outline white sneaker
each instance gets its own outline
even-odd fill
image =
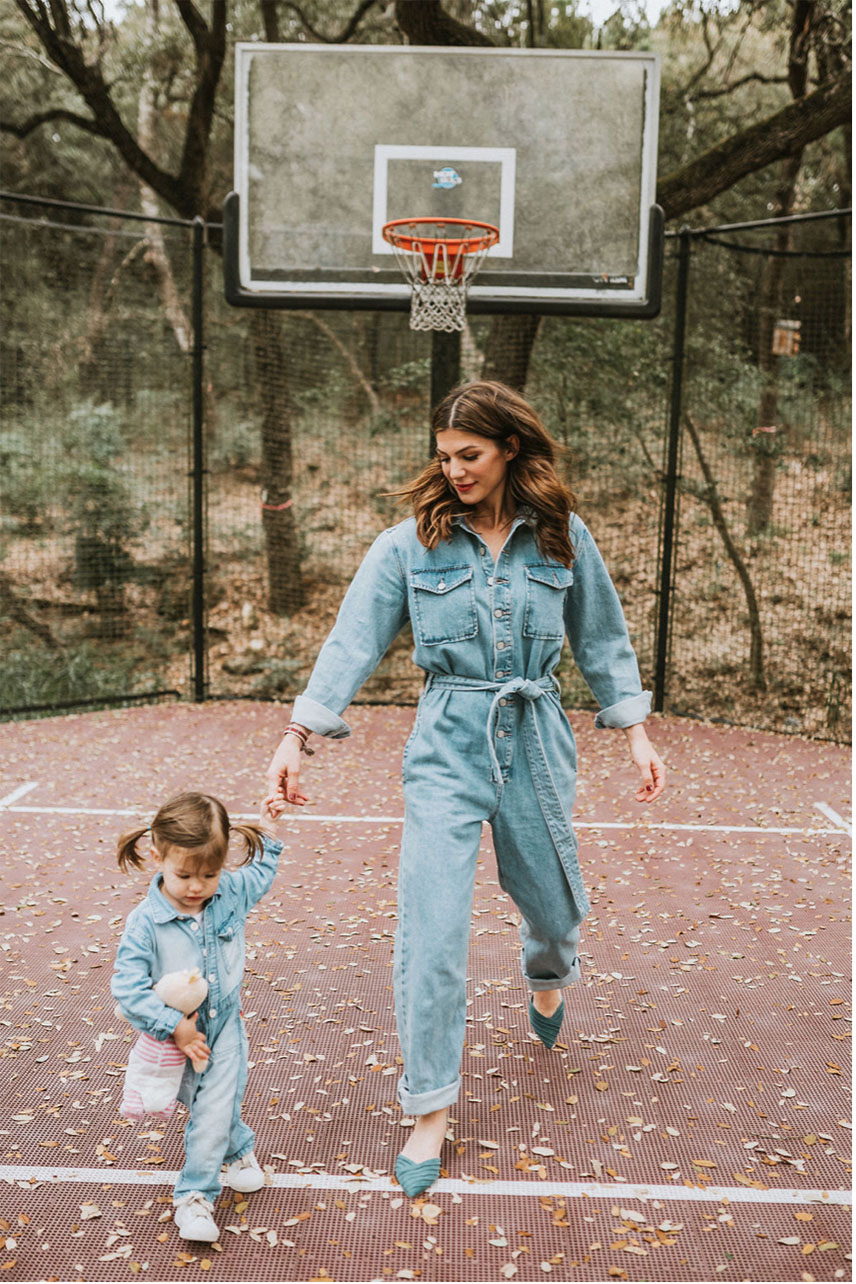
[[[180,1237],[186,1240],[212,1243],[219,1240],[220,1232],[213,1218],[214,1206],[197,1190],[181,1198],[175,1203],[174,1220]]]
[[[238,1192],[250,1193],[257,1191],[263,1187],[265,1180],[265,1175],[252,1151],[226,1166],[221,1176],[223,1184]]]

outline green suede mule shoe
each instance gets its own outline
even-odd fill
[[[530,998],[529,1009],[529,1016],[531,1027],[541,1041],[548,1049],[552,1049],[558,1036],[564,1017],[564,1001],[562,1000],[556,1012],[549,1017],[543,1015],[534,1007],[534,1001]]]
[[[409,1198],[413,1198],[424,1192],[436,1181],[440,1174],[441,1162],[439,1158],[416,1163],[399,1154],[395,1163],[395,1175],[403,1191]]]

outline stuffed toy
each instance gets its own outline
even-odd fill
[[[139,1120],[149,1116],[167,1120],[173,1114],[187,1058],[172,1038],[157,1040],[141,1031],[129,1053],[119,1113],[126,1118]],[[187,1015],[196,1011],[208,995],[208,985],[198,969],[166,973],[154,986],[155,993],[169,1006]],[[193,1070],[202,1074],[208,1065],[207,1060],[192,1060]],[[117,1015],[123,1015],[117,1005]]]

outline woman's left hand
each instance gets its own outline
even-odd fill
[[[631,756],[642,778],[642,785],[635,795],[637,801],[648,804],[659,797],[665,788],[665,765],[652,746],[645,730],[644,725],[640,723],[624,729],[630,746]]]

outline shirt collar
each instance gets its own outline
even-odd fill
[[[161,890],[162,874],[157,872],[150,881],[148,892],[148,898],[152,915],[156,923],[164,923],[176,919],[192,918],[192,915],[173,906],[166,898]],[[205,905],[221,895],[220,886]]]
[[[537,525],[537,515],[534,509],[527,505],[521,505],[518,509],[509,531],[510,535],[519,525],[524,524],[533,527]],[[453,515],[451,520],[453,525],[461,527],[473,534],[478,534],[468,525],[467,514],[463,513]]]

